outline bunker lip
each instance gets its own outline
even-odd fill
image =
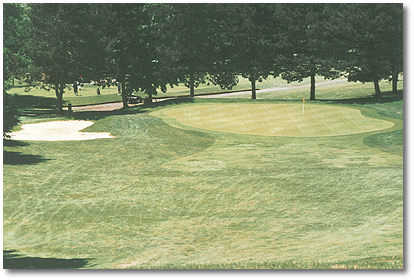
[[[91,121],[77,120],[70,120],[68,121],[53,121],[30,124],[23,124],[21,130],[10,134],[11,139],[15,140],[38,141],[77,141],[98,139],[105,138],[115,138],[110,133],[104,132],[79,132],[82,130],[94,124],[95,123]]]
[[[342,106],[335,106],[315,104],[273,104],[275,103],[245,104],[236,103],[234,104],[214,104],[214,106],[209,106],[205,104],[168,108],[153,112],[152,115],[163,118],[172,126],[179,126],[192,127],[205,130],[241,134],[246,134],[262,136],[312,137],[322,137],[343,136],[384,130],[393,127],[395,123],[385,120],[364,116],[359,109]]]

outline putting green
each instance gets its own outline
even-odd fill
[[[367,117],[361,114],[360,110],[341,106],[335,106],[311,104],[306,104],[303,111],[302,104],[202,104],[198,105],[181,106],[173,108],[160,110],[150,114],[166,119],[173,119],[184,125],[198,128],[223,132],[269,136],[289,136],[304,137],[335,136],[362,133],[386,129],[392,127],[393,123],[388,121]]]

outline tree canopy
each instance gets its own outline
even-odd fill
[[[158,92],[167,90],[167,86],[183,83],[190,88],[190,97],[200,83],[210,82],[225,88],[231,88],[238,83],[238,75],[248,78],[252,86],[252,99],[256,98],[256,82],[271,76],[280,76],[288,81],[297,81],[311,77],[310,100],[315,99],[315,76],[319,75],[329,79],[344,75],[351,81],[374,82],[376,94],[380,94],[378,80],[391,79],[395,95],[398,75],[403,69],[402,18],[402,4],[185,4],[125,3],[119,4],[4,4],[4,80],[30,72],[32,78],[54,89],[57,97],[57,110],[62,112],[62,98],[65,86],[78,79],[95,80],[110,77],[122,82],[124,108],[128,106],[126,96],[135,90],[148,93],[149,99]]]

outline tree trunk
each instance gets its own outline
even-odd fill
[[[190,97],[194,97],[194,80],[193,75],[190,75],[189,85],[190,87]]]
[[[313,100],[315,100],[315,74],[311,74],[310,78],[311,78],[310,94],[310,98],[311,102]]]
[[[121,83],[121,92],[123,105],[123,109],[128,109],[128,105],[127,92],[126,88],[125,79],[123,79]]]
[[[256,98],[256,80],[254,79],[249,80],[251,81],[252,93],[252,97],[251,97],[254,101]]]
[[[144,99],[144,104],[151,104],[152,102],[152,93],[147,94],[150,95],[148,97]]]
[[[62,83],[56,83],[55,86],[55,91],[57,100],[56,103],[56,109],[58,113],[62,113],[63,111],[63,94],[64,84]]]
[[[394,95],[399,96],[397,84],[398,82],[398,74],[399,74],[397,70],[396,70],[394,66],[393,69],[394,67],[392,74],[392,91]]]
[[[119,78],[121,85],[121,92],[123,107],[124,111],[128,109],[128,94],[126,86],[126,77],[125,68],[126,70],[125,61],[124,50],[122,47],[119,54],[118,69]],[[119,34],[122,34],[122,26],[119,26],[120,30]],[[121,38],[120,42],[120,46],[124,47],[123,46],[123,43]]]
[[[379,83],[378,79],[374,79],[375,96],[375,97],[377,100],[381,97],[381,93],[379,85]]]

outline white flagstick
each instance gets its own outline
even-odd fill
[[[304,114],[305,98],[302,98],[302,114]]]

